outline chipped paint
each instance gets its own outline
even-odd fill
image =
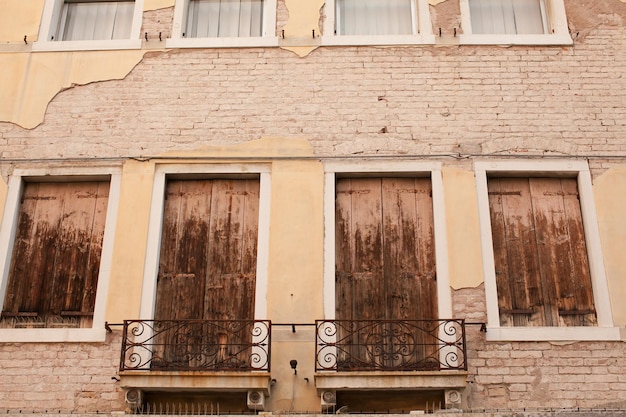
[[[320,45],[308,45],[313,41],[312,32],[319,33],[320,9],[324,6],[325,0],[285,0],[285,6],[289,12],[289,19],[284,26],[285,39],[291,39],[303,42],[299,45],[281,45],[282,48],[293,52],[303,58]]]
[[[165,8],[172,7],[175,5],[175,0],[144,0],[144,11],[148,11],[161,9]]]
[[[146,51],[142,50],[128,50],[126,51],[95,51],[32,53],[12,53],[0,54],[0,64],[5,74],[5,78],[12,81],[0,84],[0,121],[15,123],[27,129],[34,128],[43,122],[48,104],[58,92],[76,85],[84,85],[92,82],[117,79],[123,79],[141,60]]]

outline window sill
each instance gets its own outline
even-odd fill
[[[404,35],[378,36],[374,35],[364,36],[321,36],[321,46],[379,46],[390,45],[430,45],[435,44],[435,36],[431,34],[426,35]]]
[[[102,329],[88,328],[83,328],[79,329],[73,328],[57,328],[53,329],[49,328],[17,329],[0,329],[0,340],[3,342],[17,342],[21,343],[42,342],[104,342],[106,338],[106,331],[103,326]]]
[[[166,40],[166,48],[229,48],[252,47],[278,47],[278,37],[228,37],[226,38],[171,38]]]
[[[617,341],[621,340],[620,328],[616,327],[522,327],[516,328],[506,327],[487,327],[486,341]]]
[[[38,41],[33,43],[32,51],[74,51],[97,50],[112,50],[135,49],[141,49],[142,45],[141,39],[129,40],[99,40],[95,41],[91,40],[85,41]]]
[[[529,35],[507,35],[485,34],[462,34],[458,36],[460,45],[538,45],[572,45],[573,41],[569,34]]]

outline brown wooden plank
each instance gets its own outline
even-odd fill
[[[500,324],[503,326],[513,326],[513,316],[509,312],[513,310],[513,303],[512,288],[508,272],[506,233],[506,220],[504,216],[504,209],[502,205],[502,198],[503,192],[500,178],[490,178],[488,184],[488,190],[492,235],[496,281],[498,297],[498,304],[500,311]]]
[[[505,261],[506,265],[499,265],[497,269],[505,270],[508,278],[511,297],[511,309],[519,311],[530,310],[537,311],[532,315],[513,315],[510,320],[514,326],[542,325],[540,312],[535,309],[542,304],[542,295],[538,269],[537,246],[529,185],[527,178],[499,178],[501,191],[502,213],[504,221],[504,244],[506,248],[506,258],[498,257],[499,261]]]
[[[162,237],[159,274],[157,288],[155,319],[168,319],[172,320],[201,318],[204,298],[204,290],[207,262],[206,255],[208,248],[208,232],[210,217],[210,205],[213,182],[204,180],[173,180],[167,182]]]
[[[345,238],[350,242],[344,246],[349,249],[348,253],[340,254],[345,264],[349,265],[350,270],[340,270],[341,265],[337,266],[338,277],[351,278],[341,283],[347,287],[339,292],[348,292],[352,301],[349,305],[339,306],[347,309],[337,311],[337,319],[380,319],[385,317],[382,272],[382,217],[381,182],[379,178],[339,179],[337,189],[338,203],[343,202],[350,205],[337,208],[338,219],[349,219],[349,229],[352,233]],[[347,194],[347,198],[339,198],[342,194]]]
[[[384,275],[386,303],[389,308],[386,313],[388,319],[432,319],[437,317],[436,304],[436,287],[433,222],[430,182],[429,178],[383,178],[384,246]]]
[[[538,243],[538,255],[541,268],[541,279],[543,294],[543,304],[544,326],[559,326],[558,303],[559,305],[557,284],[560,274],[571,275],[571,254],[569,250],[568,236],[565,226],[566,222],[562,196],[560,180],[553,178],[530,178],[531,195]]]
[[[110,187],[107,182],[100,182],[97,187],[97,191],[96,200],[94,206],[94,214],[89,251],[89,256],[81,306],[81,312],[93,312],[95,307],[96,292],[99,272],[107,211]]]
[[[215,182],[215,190],[213,195],[210,230],[209,261],[204,317],[210,319],[252,319],[254,315],[254,304],[258,223],[259,184],[257,180],[220,180]]]

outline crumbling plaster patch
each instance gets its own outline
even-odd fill
[[[570,32],[575,42],[580,41],[596,28],[602,25],[610,25],[608,26],[622,25],[626,16],[626,0],[582,0],[565,0],[565,5]]]
[[[175,3],[175,0],[144,0],[144,11],[148,11],[166,8],[171,7],[173,7]]]
[[[299,56],[304,57],[319,46],[307,44],[311,38],[312,30],[319,34],[320,11],[325,4],[325,0],[285,0],[284,5],[288,12],[289,19],[285,24],[282,30],[284,30],[285,38],[295,40],[299,39],[306,40],[302,46],[281,45],[284,49],[289,50],[295,53]]]
[[[48,104],[59,92],[75,85],[82,85],[98,81],[122,79],[139,63],[147,50],[129,50],[127,51],[92,51],[64,52],[10,53],[0,54],[0,67],[3,68],[5,81],[0,84],[0,121],[14,123],[28,129],[34,128],[43,122]]]

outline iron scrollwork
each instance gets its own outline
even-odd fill
[[[271,328],[269,321],[253,320],[125,320],[124,325],[120,370],[199,371],[270,371],[270,350]]]
[[[465,325],[464,320],[448,319],[450,320],[320,320],[316,322],[316,371],[333,370],[345,371],[370,370],[388,370],[392,371],[415,370],[467,370],[466,358]]]

